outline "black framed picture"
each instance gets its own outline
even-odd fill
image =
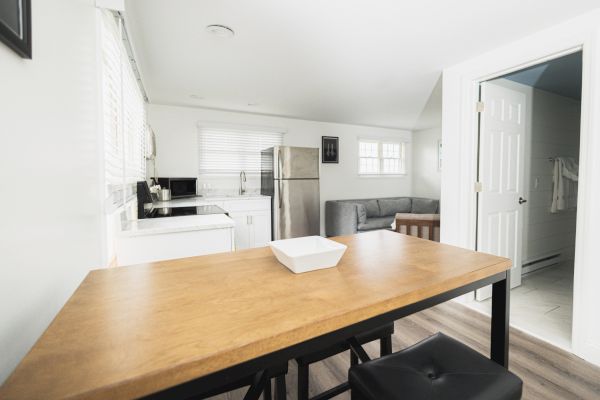
[[[323,136],[322,139],[322,163],[339,163],[339,137]]]
[[[22,57],[28,59],[32,59],[31,28],[31,0],[0,0],[0,40],[12,49]]]

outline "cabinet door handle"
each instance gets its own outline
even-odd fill
[[[249,216],[250,220],[250,224],[253,224],[253,216],[251,215]]]
[[[251,224],[250,223],[250,216],[247,215],[247,219],[246,217],[247,221],[247,225]]]

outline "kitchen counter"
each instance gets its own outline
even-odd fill
[[[250,194],[246,195],[232,195],[210,196],[199,196],[187,198],[172,199],[172,200],[153,203],[154,208],[169,207],[182,207],[195,206],[228,201],[238,201],[262,199],[268,198],[270,197],[258,194]]]
[[[118,265],[122,266],[156,261],[232,251],[236,249],[265,246],[271,239],[271,202],[269,196],[251,194],[240,196],[221,196],[185,198],[162,202],[152,204],[158,214],[179,214],[175,216],[160,215],[155,218],[148,218],[123,222],[116,243]],[[188,214],[187,208],[204,208],[208,212],[222,211],[224,213],[194,215],[200,211]]]
[[[196,215],[161,218],[144,219],[125,222],[122,227],[121,236],[132,237],[130,236],[152,235],[168,233],[232,228],[236,225],[233,220],[224,214],[211,214],[209,215]]]

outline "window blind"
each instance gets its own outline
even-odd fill
[[[101,21],[102,89],[104,147],[104,161],[105,181],[107,204],[116,207],[123,204],[135,193],[134,189],[136,181],[145,179],[146,174],[145,167],[146,135],[147,127],[146,120],[145,103],[121,39],[121,29],[115,17],[109,11],[103,11]]]
[[[243,171],[247,174],[260,174],[261,166],[261,151],[270,147],[281,145],[283,140],[283,133],[230,129],[222,129],[202,127],[198,133],[199,175],[236,175]]]
[[[145,178],[146,173],[145,168],[145,161],[147,129],[145,103],[134,74],[130,67],[123,70],[124,77],[123,82],[123,101],[125,152],[125,183],[134,183]]]
[[[103,116],[104,144],[104,163],[106,196],[109,204],[115,205],[123,200],[122,184],[123,166],[123,141],[121,125],[121,89],[122,85],[120,52],[115,23],[108,13],[103,13],[101,21],[102,81]]]

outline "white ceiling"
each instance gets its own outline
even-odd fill
[[[126,0],[127,21],[148,95],[152,103],[184,105],[284,116],[313,120],[414,129],[425,128],[437,123],[439,117],[424,106],[441,103],[430,97],[439,96],[440,90],[434,90],[443,68],[600,6],[596,0],[505,0],[501,1],[467,0],[456,1],[438,0],[228,0]],[[209,35],[204,29],[209,23],[230,26],[237,33],[231,40]]]

